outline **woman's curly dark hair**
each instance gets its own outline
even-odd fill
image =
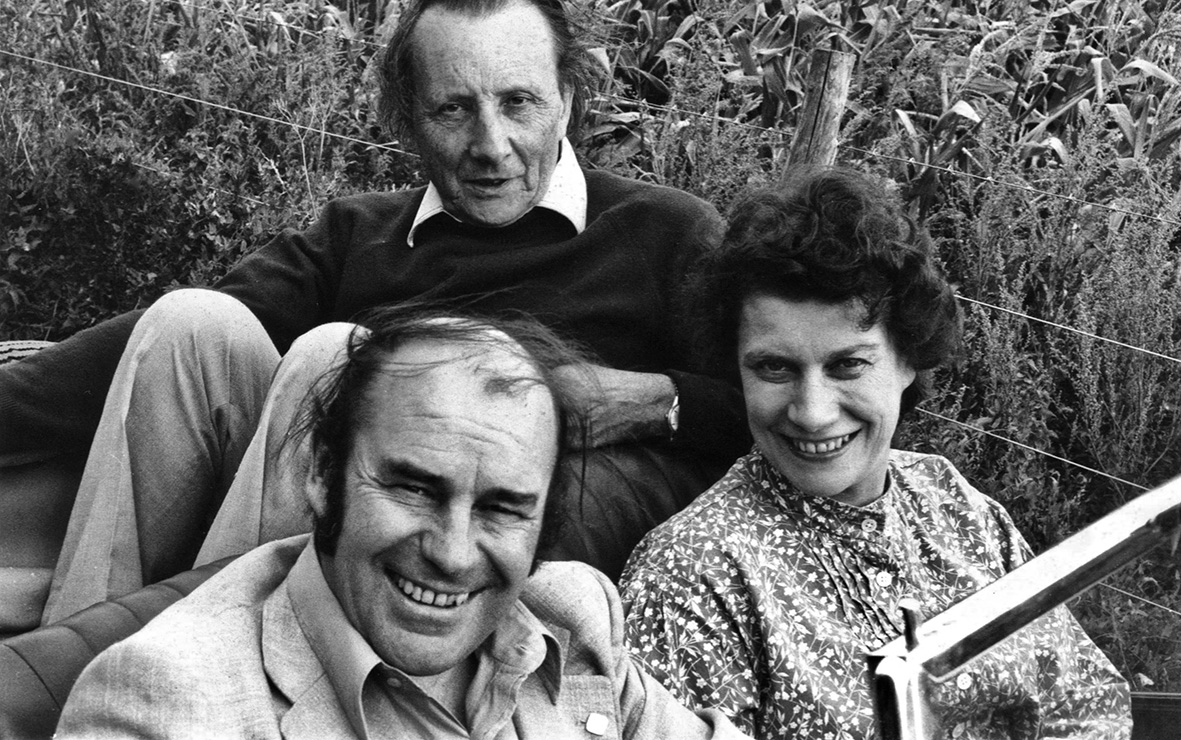
[[[882,323],[896,350],[920,376],[902,395],[902,413],[910,412],[927,392],[930,371],[957,356],[961,341],[961,316],[954,292],[935,263],[929,234],[901,211],[895,198],[881,185],[861,173],[841,168],[809,168],[788,173],[783,187],[750,193],[732,207],[729,226],[721,246],[703,256],[691,274],[689,289],[699,334],[698,347],[706,348],[705,366],[712,372],[737,378],[737,336],[743,303],[752,295],[765,294],[789,300],[814,300],[836,304],[854,300],[865,306],[863,329]]]

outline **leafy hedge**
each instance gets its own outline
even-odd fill
[[[840,161],[890,178],[937,237],[944,263],[965,297],[1181,358],[1181,198],[1180,12],[1165,2],[1099,1],[756,2],[628,0],[585,3],[585,18],[610,72],[579,151],[587,163],[690,190],[726,209],[741,189],[778,180],[794,129],[812,48],[825,45],[859,55],[842,130]],[[152,300],[176,285],[208,284],[280,226],[303,224],[331,196],[420,183],[417,159],[386,140],[376,124],[366,66],[399,3],[120,0],[31,0],[0,6],[6,51],[224,106],[219,108],[0,53],[0,338],[61,338],[96,321]],[[967,302],[968,353],[962,365],[941,377],[932,411],[1142,485],[1160,484],[1181,468],[1181,368],[1170,362]],[[905,430],[901,445],[947,454],[979,488],[1005,503],[1037,550],[1046,547],[1137,494],[1138,489],[922,414]],[[1181,691],[1181,654],[1176,616],[1100,587],[1074,605],[1085,625],[1137,688]],[[1122,589],[1181,611],[1181,576],[1176,559],[1160,552],[1111,580]]]

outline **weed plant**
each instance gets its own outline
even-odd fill
[[[60,338],[121,311],[145,305],[173,286],[211,284],[244,254],[282,226],[300,225],[333,195],[418,182],[417,158],[367,145],[382,140],[372,116],[370,96],[361,78],[376,45],[352,32],[338,14],[313,3],[287,3],[268,10],[221,3],[65,3],[35,2],[0,8],[0,22],[8,31],[10,51],[99,75],[175,93],[171,96],[7,57],[0,60],[0,204],[4,227],[0,243],[0,338]],[[353,138],[359,143],[320,134],[318,130]]]

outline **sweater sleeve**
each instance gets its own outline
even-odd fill
[[[12,464],[40,455],[88,448],[96,429],[108,389],[129,336],[143,311],[138,310],[110,319],[26,358],[0,367],[0,464]]]
[[[724,381],[694,373],[670,369],[667,372],[677,386],[681,407],[680,427],[674,440],[677,444],[730,462],[749,451],[752,442],[746,421],[742,396],[738,390]]]
[[[692,343],[687,304],[694,297],[684,294],[684,282],[691,267],[705,251],[714,249],[721,241],[724,225],[716,209],[700,200],[695,219],[686,221],[686,249],[679,255],[678,268],[671,277],[670,293],[674,307],[671,329],[679,358],[677,364],[666,371],[676,385],[680,399],[680,426],[674,440],[678,445],[706,453],[728,464],[750,450],[752,440],[746,421],[744,403],[741,392],[728,381],[695,372],[696,363]]]
[[[291,343],[303,333],[330,319],[339,287],[341,267],[345,252],[352,243],[353,212],[343,201],[330,201],[309,228],[303,231],[285,229],[264,246],[246,257],[213,287],[244,303],[261,322],[281,355],[285,354]]]

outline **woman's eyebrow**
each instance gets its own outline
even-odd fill
[[[875,351],[880,349],[882,343],[876,342],[867,342],[853,345],[836,350],[829,355],[834,356],[840,355],[843,356],[860,352]]]
[[[746,360],[767,357],[772,357],[789,364],[795,364],[797,361],[795,357],[775,348],[754,348],[744,352],[741,359]],[[879,342],[864,342],[835,349],[825,355],[826,358],[842,357],[861,352],[872,352],[879,351],[883,345]]]

